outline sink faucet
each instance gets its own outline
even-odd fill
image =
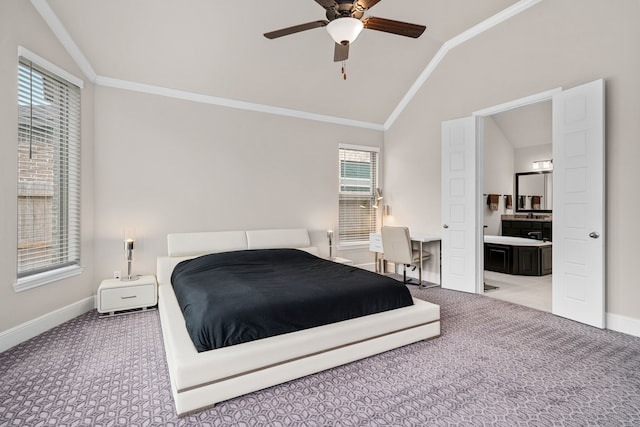
[[[533,239],[542,240],[542,232],[536,231],[532,231],[527,233],[528,236]]]

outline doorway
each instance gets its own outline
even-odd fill
[[[442,243],[442,288],[483,294],[484,247],[483,228],[484,216],[480,214],[485,202],[483,196],[483,117],[551,98],[554,172],[553,193],[553,241],[552,314],[564,317],[604,329],[605,266],[604,165],[605,152],[604,125],[604,80],[600,79],[568,89],[558,88],[476,112],[472,116],[449,120],[442,122],[442,182],[441,197]]]
[[[482,117],[483,161],[483,197],[486,201],[481,212],[484,218],[484,236],[492,242],[484,245],[484,262],[483,281],[484,295],[548,312],[552,312],[552,261],[550,268],[541,269],[542,256],[547,255],[547,261],[551,261],[552,199],[552,102],[548,99]],[[522,246],[506,241],[510,237],[526,239],[520,243],[528,246]]]

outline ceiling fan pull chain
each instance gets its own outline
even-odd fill
[[[327,31],[335,43],[334,50],[334,62],[343,62],[341,72],[343,79],[347,79],[345,61],[349,55],[349,47],[356,39],[363,29],[375,30],[407,37],[416,38],[420,37],[427,28],[423,25],[414,24],[389,19],[364,16],[366,12],[382,0],[315,0],[315,2],[325,9],[325,17],[327,18],[292,26],[265,33],[264,36],[269,39],[273,39],[325,26]]]

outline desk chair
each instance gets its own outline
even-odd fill
[[[402,264],[404,268],[403,273],[403,283],[408,284],[406,273],[406,269],[407,265],[413,265],[417,266],[418,270],[419,281],[418,286],[422,286],[422,262],[431,257],[428,252],[423,251],[422,258],[420,260],[420,253],[419,249],[413,249],[408,227],[395,227],[385,226],[381,229],[383,253],[384,260],[392,262],[396,264]]]

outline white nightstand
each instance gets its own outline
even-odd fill
[[[151,307],[157,305],[157,285],[155,276],[151,275],[140,276],[138,280],[130,281],[122,281],[119,279],[107,279],[102,281],[97,292],[97,311],[100,313],[108,313],[112,315],[120,311]]]
[[[354,265],[354,263],[352,260],[340,257],[331,257],[333,258],[328,258],[328,260],[339,263],[349,265]]]

